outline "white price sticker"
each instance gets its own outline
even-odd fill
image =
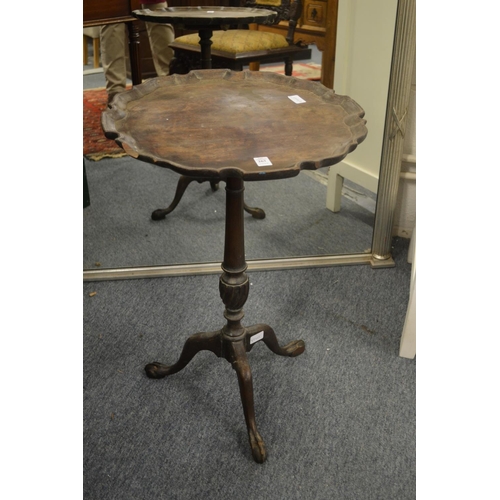
[[[289,99],[298,104],[301,103],[305,103],[306,101],[298,95],[291,95],[293,96],[288,96]]]
[[[266,166],[272,166],[272,162],[270,161],[268,157],[257,157],[253,159],[259,167]]]
[[[250,338],[250,344],[253,344],[258,341],[263,339],[264,335],[264,331],[262,331],[254,335]]]

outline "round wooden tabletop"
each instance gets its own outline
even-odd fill
[[[181,174],[212,179],[239,177],[245,180],[264,180],[294,177],[303,169],[311,170],[332,165],[340,161],[363,141],[367,134],[363,109],[349,97],[338,95],[319,83],[264,71],[234,71],[222,69],[192,71],[188,74],[154,78],[116,96],[110,108],[102,113],[102,124],[106,137],[116,140],[130,156],[164,167],[170,168]]]
[[[132,15],[143,21],[150,22],[175,24],[195,27],[208,26],[218,26],[236,23],[243,24],[271,22],[278,14],[272,10],[240,7],[202,6],[196,7],[170,7],[155,10],[145,9],[132,11]]]

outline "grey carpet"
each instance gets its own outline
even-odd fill
[[[162,221],[151,221],[151,211],[168,206],[174,195],[179,175],[172,171],[127,157],[115,159],[106,159],[98,162],[86,161],[86,167],[91,203],[83,212],[84,241],[83,247],[84,269],[95,269],[97,262],[103,268],[127,267],[221,261],[223,254],[225,203],[225,183],[221,182],[218,192],[212,192],[209,183],[191,183],[175,211]],[[246,260],[366,252],[371,246],[374,214],[348,198],[343,197],[341,212],[333,213],[326,208],[326,186],[302,173],[295,178],[265,182],[246,182],[245,200],[248,205],[263,208],[267,214],[264,220],[256,220],[246,213],[245,220]]]
[[[282,344],[301,337],[306,343],[306,352],[297,358],[276,357],[260,341],[248,355],[254,378],[257,424],[268,449],[268,461],[259,466],[251,457],[236,376],[229,363],[208,352],[198,354],[184,370],[166,379],[156,381],[146,378],[142,367],[150,361],[175,362],[187,336],[195,332],[216,330],[223,325],[223,307],[218,295],[218,277],[214,275],[84,283],[84,499],[92,500],[277,499],[405,500],[415,498],[415,383],[416,361],[398,357],[398,347],[408,299],[411,266],[406,262],[408,240],[395,239],[393,252],[396,268],[374,270],[365,265],[252,273],[244,323],[248,325],[263,322],[272,326]]]

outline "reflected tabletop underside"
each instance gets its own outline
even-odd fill
[[[106,136],[117,141],[129,155],[157,165],[170,168],[184,175],[222,179],[235,176],[248,180],[261,180],[293,177],[303,169],[314,169],[332,165],[340,161],[363,141],[367,134],[363,109],[348,96],[340,96],[318,83],[272,73],[245,71],[218,70],[195,70],[188,74],[155,78],[117,96],[113,102],[112,108],[103,113],[102,122]]]

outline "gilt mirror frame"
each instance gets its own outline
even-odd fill
[[[416,0],[398,0],[391,68],[379,178],[371,252],[367,253],[248,260],[248,271],[282,270],[300,268],[320,267],[338,265],[351,265],[368,264],[375,268],[394,267],[394,261],[391,254],[392,230],[399,183],[408,105],[409,105],[413,66],[416,47]],[[215,274],[221,273],[220,261],[203,263],[133,267],[97,270],[83,270],[83,281],[93,281],[190,275]]]

